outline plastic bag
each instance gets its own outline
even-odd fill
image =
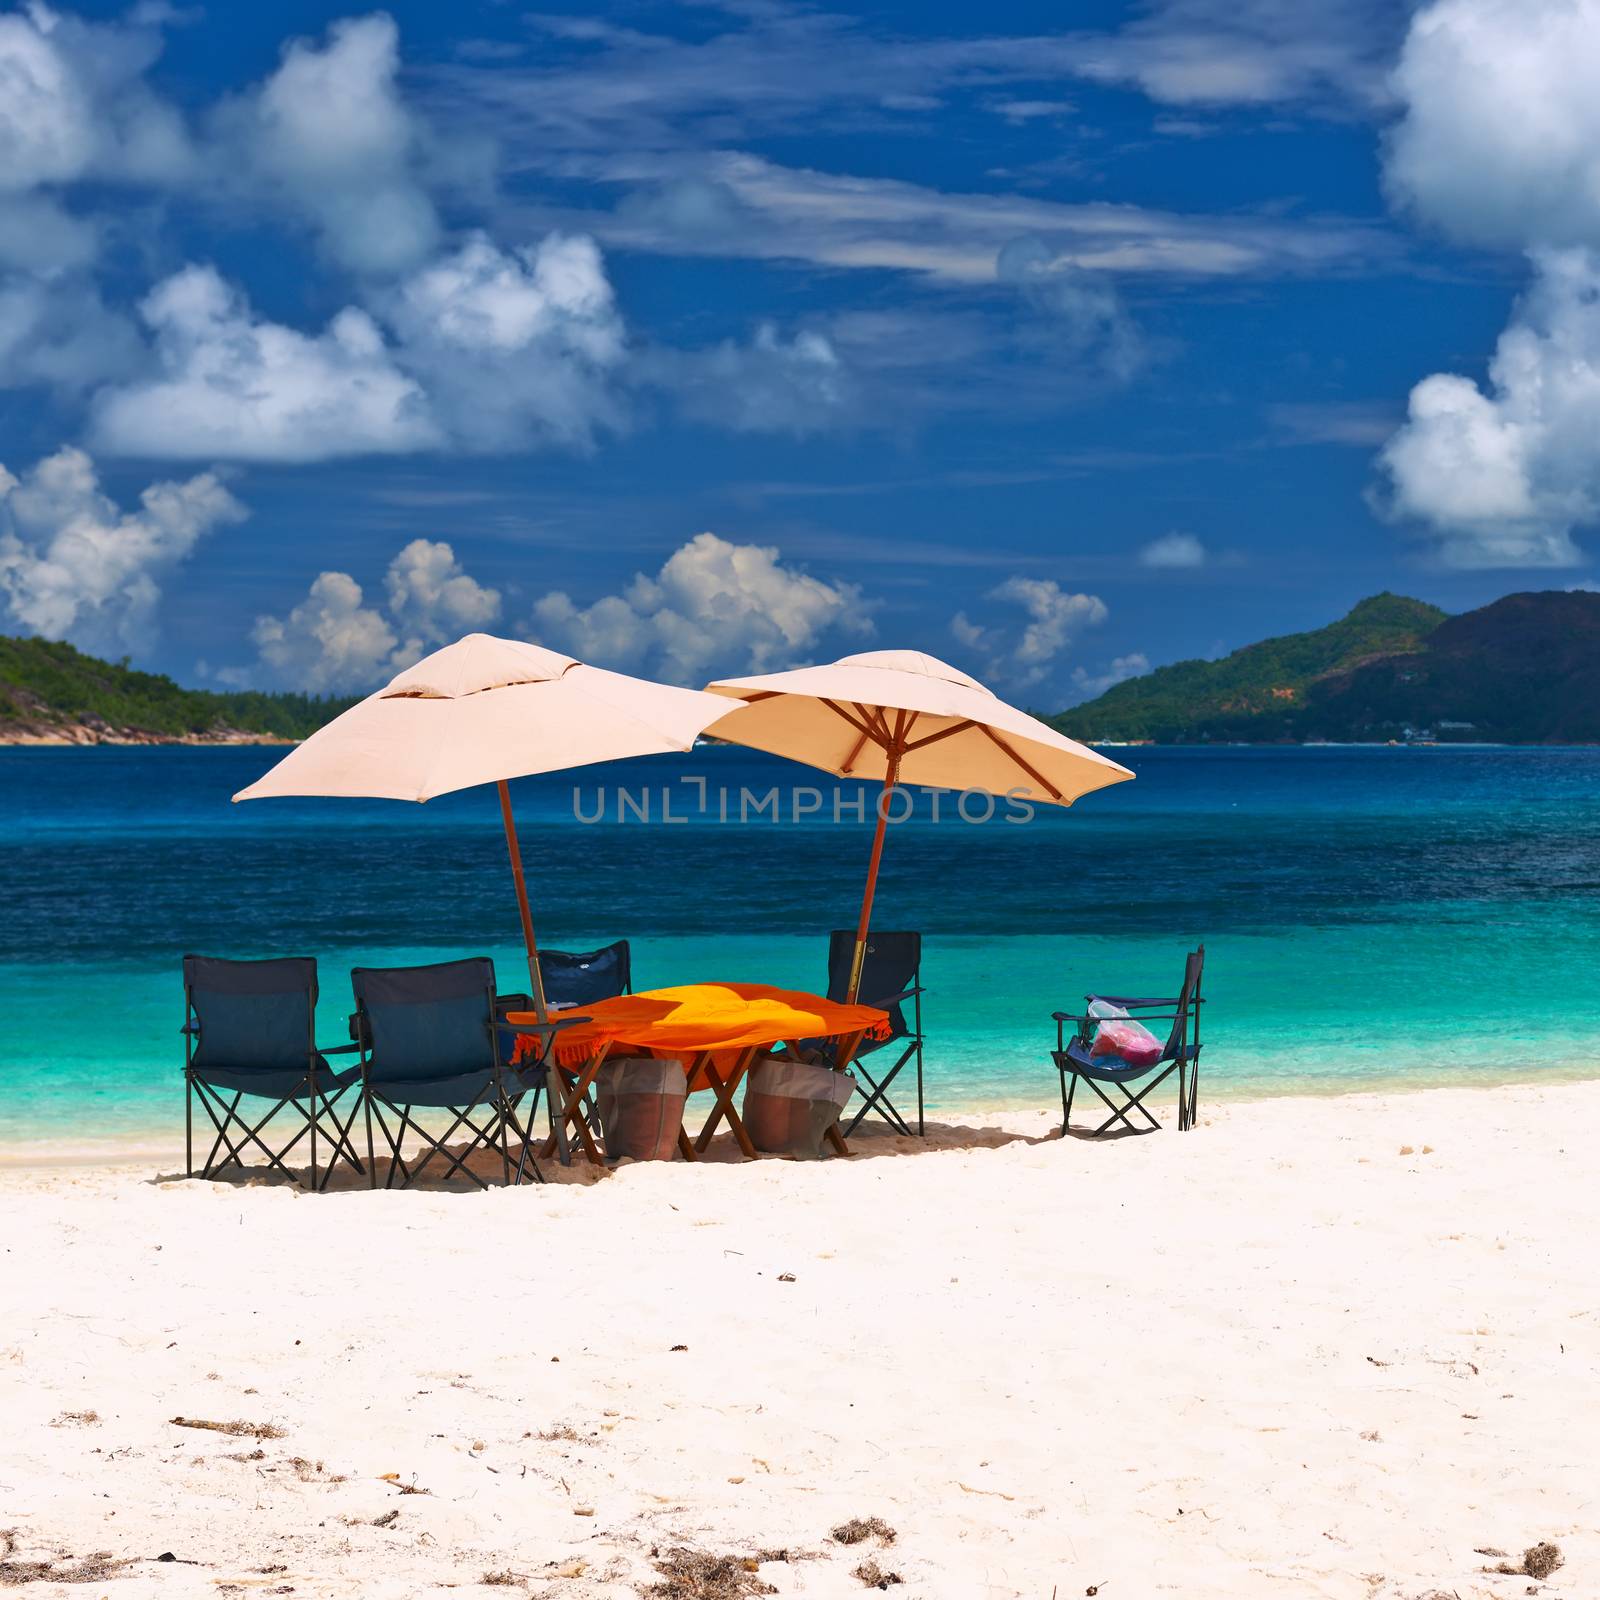
[[[1132,1066],[1148,1066],[1156,1064],[1163,1054],[1163,1044],[1140,1022],[1131,1018],[1125,1009],[1097,999],[1089,1004],[1088,1013],[1097,1023],[1090,1053],[1093,1058],[1114,1057]]]

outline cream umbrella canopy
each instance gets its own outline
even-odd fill
[[[541,1022],[547,1014],[537,948],[507,779],[629,757],[689,750],[706,725],[728,711],[725,699],[599,669],[533,644],[474,633],[429,655],[313,734],[255,782],[232,796],[235,802],[277,796],[335,796],[397,799],[418,802],[477,785],[496,783],[527,953],[530,982]]]
[[[828,665],[710,683],[708,693],[746,701],[704,730],[711,736],[794,759],[844,777],[879,778],[883,785],[857,930],[847,1002],[857,999],[891,793],[898,783],[945,789],[974,790],[1064,806],[1089,792],[1134,778],[1134,773],[999,699],[981,683],[932,656],[907,649],[853,654]]]

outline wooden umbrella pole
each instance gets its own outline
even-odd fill
[[[884,842],[889,803],[897,781],[901,752],[897,743],[889,749],[885,779],[878,807],[878,814],[857,930],[849,983],[846,994],[846,1003],[855,1004],[858,999],[874,896]]]
[[[544,989],[519,843],[512,811],[508,783],[501,779],[498,783],[499,799],[525,943],[529,976],[538,1020],[543,1024],[548,1018]]]

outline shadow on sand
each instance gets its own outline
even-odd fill
[[[925,1136],[903,1136],[885,1126],[874,1130],[864,1125],[849,1139],[849,1157],[822,1157],[827,1161],[850,1160],[914,1159],[947,1153],[1060,1142],[1059,1129],[1037,1136],[997,1128],[929,1121]],[[478,1151],[465,1164],[471,1178],[458,1173],[447,1179],[438,1176],[446,1164],[437,1158],[431,1170],[425,1168],[412,1186],[422,1191],[470,1193],[505,1187],[499,1152]],[[547,1185],[588,1186],[611,1180],[625,1180],[628,1171],[646,1163],[623,1161],[596,1167],[575,1151],[569,1167],[552,1157],[537,1163]],[[229,1187],[312,1188],[310,1165],[289,1165],[289,1177],[261,1165],[225,1165],[204,1181]],[[389,1162],[380,1151],[376,1164],[376,1185],[366,1171],[358,1173],[343,1161],[331,1176],[319,1169],[318,1182],[326,1181],[325,1193],[350,1193],[401,1186],[401,1173],[391,1173]],[[719,1167],[747,1165],[731,1133],[716,1136],[694,1164]],[[182,1170],[156,1174],[148,1182],[160,1185],[190,1181]],[[1073,1130],[1070,1138],[1104,1143],[1125,1133],[1091,1141],[1085,1131]],[[763,1163],[792,1161],[797,1158],[776,1154],[757,1157]]]

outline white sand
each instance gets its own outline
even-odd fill
[[[0,1170],[0,1529],[13,1529],[11,1563],[109,1553],[136,1563],[97,1583],[24,1589],[77,1596],[516,1594],[476,1584],[507,1568],[528,1593],[573,1599],[649,1592],[652,1550],[789,1551],[758,1570],[777,1595],[864,1595],[851,1570],[873,1555],[912,1598],[1243,1596],[1455,1597],[1600,1594],[1600,1083],[1228,1105],[1194,1131],[1112,1142],[1042,1142],[1043,1114],[1004,1118],[1022,1138],[952,1132],[906,1156],[873,1139],[852,1162],[633,1166],[597,1180],[512,1191],[301,1195],[281,1187],[150,1182],[150,1168]],[[1547,1586],[1483,1570],[1541,1538],[1558,1542],[1567,1560]],[[173,1426],[173,1417],[272,1423],[284,1436],[258,1442]],[[883,1517],[899,1539],[842,1548],[828,1531],[851,1517]]]

